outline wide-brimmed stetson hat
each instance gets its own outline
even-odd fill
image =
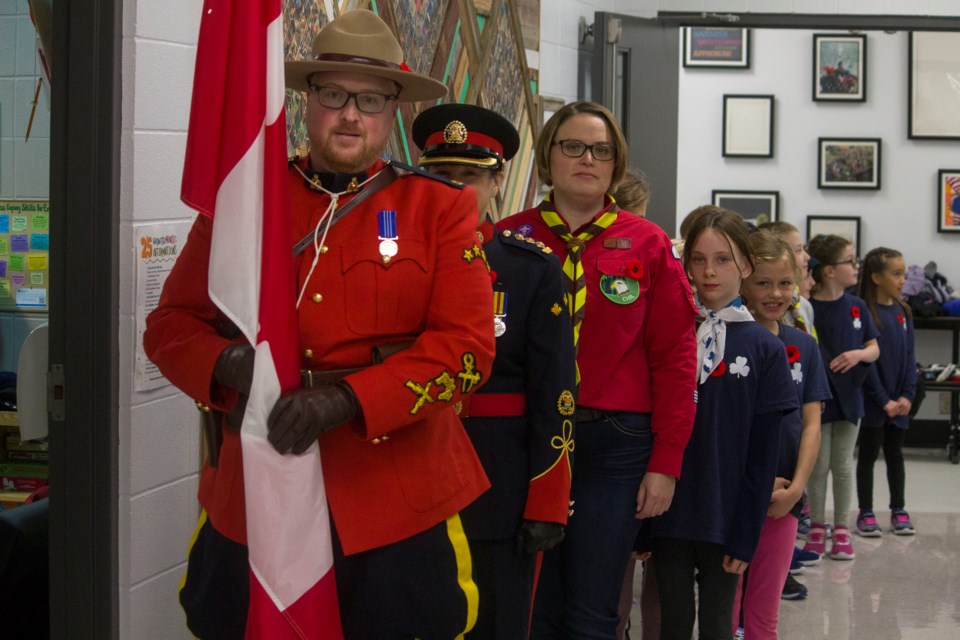
[[[285,61],[286,87],[301,91],[307,91],[309,77],[316,72],[329,71],[360,73],[394,80],[401,88],[397,98],[402,101],[419,101],[440,98],[448,92],[444,84],[430,77],[409,71],[404,63],[404,56],[398,41],[385,22],[369,10],[352,10],[324,26],[316,36],[312,49],[313,60]]]

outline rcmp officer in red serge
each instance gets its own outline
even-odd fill
[[[470,555],[458,513],[489,488],[489,482],[454,407],[488,380],[494,351],[491,281],[476,234],[476,201],[472,192],[422,172],[402,174],[380,159],[394,126],[397,102],[436,99],[447,93],[444,84],[406,70],[400,45],[385,23],[370,11],[352,11],[325,26],[315,38],[313,59],[286,63],[287,86],[309,92],[306,123],[311,144],[309,157],[290,162],[289,176],[294,222],[290,235],[297,261],[298,314],[305,387],[279,399],[269,418],[269,440],[280,453],[300,454],[318,437],[334,534],[334,566],[345,635],[348,640],[454,638],[471,629],[477,610],[477,590],[471,579]],[[211,231],[210,218],[198,215],[187,244],[166,283],[157,309],[148,317],[144,348],[166,377],[214,414],[236,412],[251,381],[252,348],[234,335],[206,293]],[[239,434],[227,418],[214,431],[222,440],[204,466],[198,494],[207,517],[191,550],[187,579],[180,595],[192,632],[202,638],[242,638],[248,597],[243,486]]]
[[[420,165],[443,176],[469,185],[477,195],[479,215],[477,233],[491,270],[496,356],[489,381],[481,391],[462,402],[461,416],[493,487],[461,513],[474,560],[474,575],[480,591],[479,618],[468,638],[518,640],[527,637],[538,552],[559,544],[568,515],[573,439],[575,360],[570,319],[563,300],[565,289],[560,262],[543,244],[524,239],[509,231],[497,233],[485,214],[504,178],[503,164],[516,153],[520,139],[515,128],[502,116],[479,106],[453,103],[435,106],[422,112],[412,124],[413,139],[422,150]]]

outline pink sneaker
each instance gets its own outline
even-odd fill
[[[845,526],[839,525],[835,527],[833,535],[833,541],[830,554],[831,558],[837,560],[851,560],[855,558],[855,554],[851,543],[851,539],[849,529]]]
[[[804,545],[804,550],[809,551],[823,555],[825,552],[825,547],[826,533],[824,524],[820,523],[812,523],[810,527],[806,541]]]

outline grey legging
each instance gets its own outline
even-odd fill
[[[811,518],[814,523],[825,523],[826,499],[828,474],[832,473],[834,504],[834,526],[848,526],[849,513],[851,508],[854,476],[854,464],[853,455],[859,428],[857,424],[842,420],[821,425],[821,443],[819,453],[808,483]]]

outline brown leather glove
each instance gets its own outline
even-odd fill
[[[298,455],[306,451],[319,435],[336,427],[356,417],[359,412],[359,406],[352,390],[345,382],[335,384],[323,385],[311,388],[300,389],[280,398],[275,405],[268,419],[268,440],[281,455],[290,452]]]
[[[252,382],[255,356],[255,350],[248,343],[229,345],[220,354],[214,368],[214,379],[220,384],[234,389],[244,395],[249,395]]]
[[[549,522],[524,520],[515,540],[515,552],[518,556],[523,553],[532,553],[552,549],[564,539],[564,528],[561,524]]]

